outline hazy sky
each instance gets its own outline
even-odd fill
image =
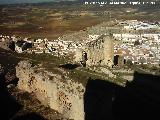
[[[37,3],[37,2],[50,2],[50,1],[60,1],[60,0],[0,0],[0,4],[13,4],[13,3]],[[74,0],[63,0],[63,1],[74,1]],[[61,1],[62,1],[62,0]]]

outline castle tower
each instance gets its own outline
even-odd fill
[[[83,50],[81,49],[77,49],[75,53],[75,62],[78,62],[82,61],[82,56]]]
[[[114,40],[112,35],[101,35],[98,39],[90,42],[86,44],[85,48],[84,46],[84,51],[83,49],[81,50],[77,50],[76,53],[75,61],[80,61],[84,63],[86,63],[87,66],[94,66],[92,65],[98,66],[96,65],[105,66],[103,65],[107,66],[112,67],[113,63],[114,55]]]
[[[112,67],[113,63],[114,55],[114,40],[112,35],[111,34],[104,37],[104,64],[110,67]]]

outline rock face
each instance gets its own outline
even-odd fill
[[[0,63],[0,75],[4,73],[4,69],[2,65]]]
[[[14,69],[7,69],[4,67],[5,66],[0,64],[0,87],[4,86],[2,87],[6,86],[5,87],[11,84],[14,85],[15,85],[18,80],[17,80]]]
[[[2,48],[6,50],[10,50],[14,51],[15,49],[15,45],[14,41],[13,41],[9,39],[5,39],[3,42],[0,38],[0,48]]]
[[[46,71],[41,71],[37,66],[33,67],[32,68],[32,64],[27,61],[21,61],[16,68],[16,74],[19,79],[18,86],[19,89],[26,91],[30,93],[34,93],[39,100],[45,105],[49,106],[51,108],[56,110],[61,113],[67,118],[77,120],[84,120],[84,108],[83,97],[85,90],[85,89],[82,84],[76,82],[68,78],[58,74],[54,74],[50,72]]]
[[[1,86],[4,82],[4,69],[2,65],[0,63],[0,84]]]

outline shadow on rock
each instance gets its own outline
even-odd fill
[[[28,114],[20,116],[17,117],[12,120],[47,120],[45,118],[40,115],[36,113],[28,113]]]
[[[14,98],[14,97],[10,95],[10,94],[7,90],[6,88],[2,87],[0,87],[0,119],[4,120],[8,120],[16,114],[22,107]]]
[[[114,103],[113,101],[113,105],[114,115],[116,120],[130,120],[149,119],[160,119],[159,113],[160,109],[160,77],[158,76],[147,74],[143,74],[136,72],[134,74],[134,78],[132,82],[128,82],[125,88],[121,88],[116,91],[117,92],[116,95]]]
[[[78,67],[80,66],[76,64],[63,64],[65,65],[61,65],[58,67],[63,67],[61,68],[72,70],[77,68]]]
[[[126,87],[121,87],[117,85],[109,83],[109,82],[101,80],[89,80],[86,87],[86,90],[84,98],[85,119],[86,120],[130,120],[149,119],[151,120],[156,119],[160,119],[159,113],[160,109],[160,76],[158,76],[147,74],[143,74],[136,72],[134,74],[134,78],[132,82],[127,82]]]
[[[100,80],[96,79],[98,80],[89,80],[86,87],[86,90],[84,98],[84,102],[85,116],[85,120],[111,120],[113,119],[112,110],[112,102],[114,95],[114,91],[116,86],[113,84],[106,81]]]

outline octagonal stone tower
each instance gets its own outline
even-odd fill
[[[98,65],[103,66],[105,65],[109,67],[112,67],[113,63],[114,55],[114,45],[113,47],[114,40],[113,36],[110,34],[108,35],[102,35],[97,39],[86,44],[86,45],[83,50],[81,50],[82,54],[81,52],[80,54],[80,50],[77,50],[76,58],[76,62],[77,62],[81,61],[86,63],[86,66],[96,66]],[[85,52],[85,56],[83,55]],[[84,57],[86,58],[83,58]]]
[[[106,35],[108,36],[104,36],[103,40],[104,38],[104,50],[103,48],[104,52],[104,64],[110,67],[113,65],[114,53],[114,40],[112,35]]]

